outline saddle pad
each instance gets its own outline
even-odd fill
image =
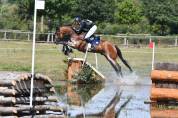
[[[100,37],[98,36],[94,36],[96,37],[91,37],[89,43],[91,43],[93,45],[98,45],[100,42]]]

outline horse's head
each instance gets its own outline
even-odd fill
[[[56,43],[63,43],[63,44],[68,42],[69,41],[71,36],[72,36],[74,32],[72,28],[69,26],[61,26],[63,27],[58,27],[56,28],[55,37]]]

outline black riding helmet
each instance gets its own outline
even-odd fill
[[[81,22],[81,17],[77,16],[76,18],[75,16],[74,22]]]

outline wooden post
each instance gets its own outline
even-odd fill
[[[41,24],[40,22],[41,28],[40,29],[43,34],[44,31],[44,26],[43,28],[44,20],[44,16],[42,14],[41,19]]]
[[[175,46],[177,46],[177,41],[178,43],[177,39],[178,40],[176,35],[175,42]]]
[[[54,42],[54,38],[53,33],[51,33],[51,37],[52,43]]]
[[[4,35],[4,39],[7,39],[7,32],[5,30]]]
[[[30,32],[28,32],[28,41],[30,41]]]

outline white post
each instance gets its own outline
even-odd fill
[[[124,41],[124,46],[128,45],[127,44],[127,38],[125,36]]]
[[[82,66],[83,67],[86,61],[87,57],[87,55],[89,47],[90,44],[88,42],[87,46],[84,58]]]
[[[51,32],[52,44],[54,41],[53,32],[52,34]]]
[[[154,62],[155,50],[155,42],[153,42],[153,46],[152,59],[152,70],[154,70]]]
[[[151,36],[150,35],[149,43],[152,42]]]
[[[30,97],[30,107],[34,106],[32,105],[33,95],[33,86],[34,74],[34,70],[35,56],[35,45],[36,31],[36,19],[37,13],[36,4],[36,0],[35,0],[34,15],[34,21],[33,32],[33,36],[32,51],[32,64],[31,73],[32,75],[31,82]]]
[[[50,32],[48,32],[47,41],[48,44],[50,40]]]
[[[127,38],[126,42],[127,48],[129,44],[129,43]]]
[[[98,71],[98,64],[97,53],[95,53],[95,58],[96,64],[96,68]]]
[[[30,96],[30,107],[33,107],[32,103],[33,101],[32,102],[33,98],[33,84],[34,76],[35,75],[34,72],[35,74],[34,69],[35,64],[34,66],[35,62],[35,46],[36,32],[36,21],[37,13],[37,9],[44,9],[45,1],[43,0],[35,0],[34,15],[34,21],[33,32],[33,36],[32,51],[32,65],[31,72],[32,76],[31,81]]]

